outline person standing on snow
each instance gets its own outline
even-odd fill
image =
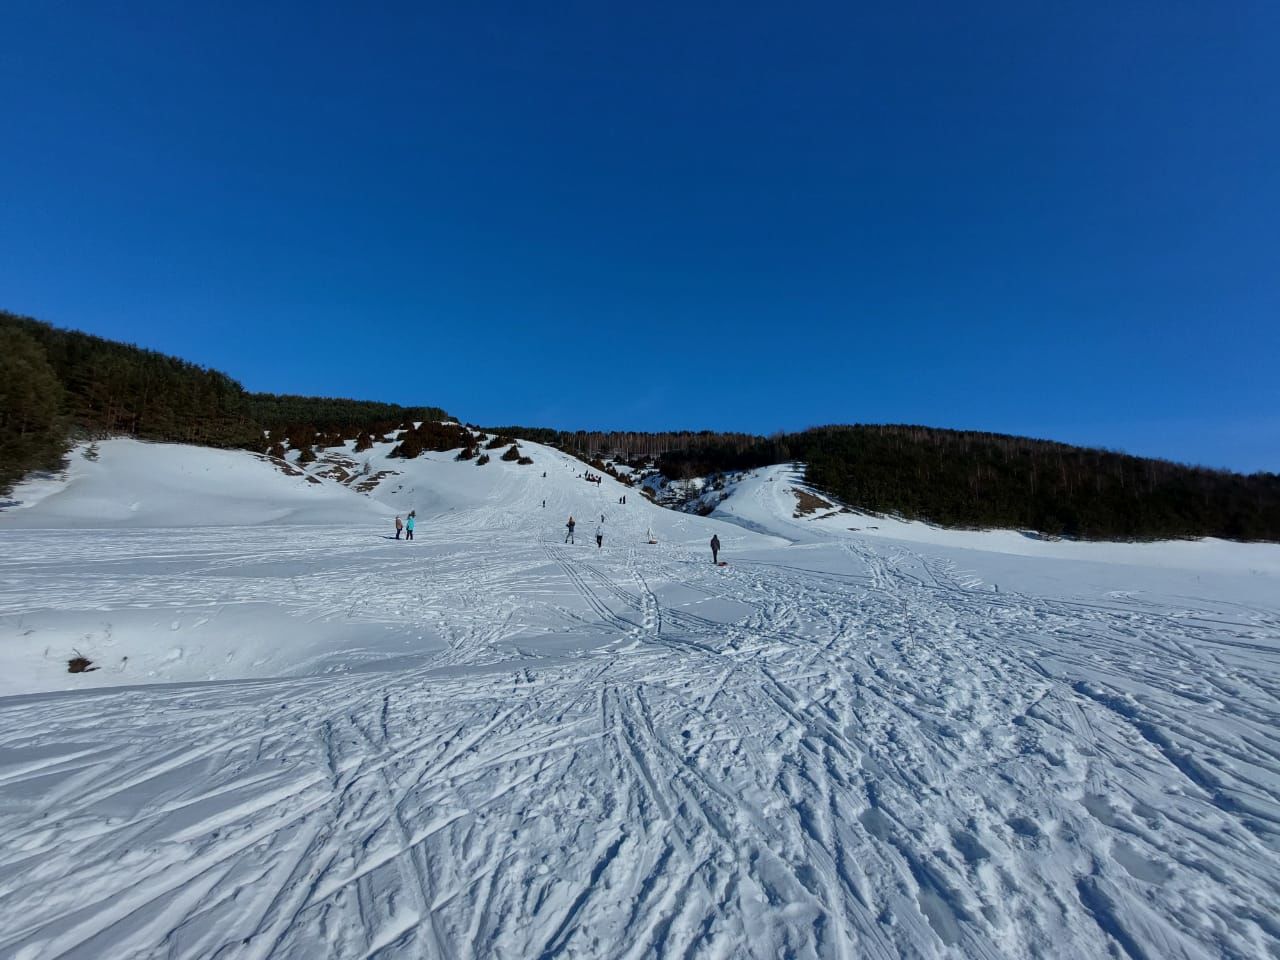
[[[416,511],[411,511],[407,518],[405,525],[406,535],[406,540],[410,541],[414,540],[414,532],[416,521]]]
[[[572,544],[574,543],[574,532],[576,524],[574,517],[571,514],[566,525],[567,529],[567,534],[565,539],[565,543]]]
[[[395,522],[395,539],[400,540],[403,527],[403,523],[400,517],[396,515]]]
[[[604,532],[603,523],[597,526],[596,539],[598,549],[601,549],[603,540]]]
[[[718,563],[718,553],[721,547],[721,544],[717,535],[714,534],[710,542],[710,546],[713,554],[713,564]]]

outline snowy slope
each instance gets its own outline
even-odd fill
[[[985,957],[1256,958],[1280,952],[1280,595],[1275,548],[1223,544],[1107,545],[1043,543],[1013,534],[956,534],[847,514],[797,519],[793,476],[768,471],[742,482],[715,518],[663,512],[609,479],[586,485],[575,460],[525,443],[535,465],[455,463],[448,453],[388,464],[383,447],[350,457],[364,478],[389,470],[359,502],[375,512],[344,523],[163,529],[21,530],[0,519],[0,674],[0,706],[0,955],[23,957]],[[415,543],[387,540],[389,516],[415,509],[422,521]],[[102,665],[94,674],[63,673],[71,645]],[[717,532],[729,566],[712,567],[705,544]],[[562,543],[567,513],[581,520],[577,545]],[[590,541],[601,512],[606,513],[604,549]]]
[[[584,463],[552,448],[530,442],[520,442],[520,449],[535,461],[526,467],[499,459],[502,449],[491,451],[492,460],[483,466],[455,459],[456,451],[429,453],[408,461],[387,458],[380,450],[351,456],[370,465],[371,472],[396,471],[369,494],[375,499],[394,508],[403,515],[413,508],[427,529],[457,513],[464,515],[453,522],[514,531],[512,535],[564,540],[566,519],[572,514],[578,523],[577,538],[590,540],[602,516],[609,537],[631,545],[647,541],[647,533],[664,542],[705,544],[716,531],[735,545],[784,543],[782,539],[755,534],[724,523],[710,523],[652,505],[637,491],[604,474],[598,484],[583,479],[590,470]],[[625,507],[618,502],[623,495],[629,499]]]
[[[567,517],[576,514],[578,544],[591,543],[602,515],[609,546],[647,547],[650,533],[662,543],[706,543],[716,528],[727,545],[783,543],[725,524],[703,521],[656,507],[611,478],[587,484],[582,462],[537,444],[522,445],[535,464],[457,462],[453,452],[426,454],[412,461],[387,458],[391,444],[360,454],[335,448],[308,473],[244,452],[115,440],[103,442],[96,462],[73,454],[67,477],[26,484],[15,491],[23,506],[0,512],[0,528],[31,528],[31,537],[11,537],[14,577],[34,573],[0,616],[0,694],[145,683],[245,679],[356,669],[408,661],[415,662],[450,643],[458,630],[459,611],[442,610],[424,620],[414,608],[425,562],[455,568],[445,577],[465,577],[466,552],[481,546],[518,555],[527,548],[563,541]],[[353,478],[387,476],[366,496],[321,475],[343,456],[354,461]],[[413,545],[392,540],[394,516],[418,513],[417,539]],[[471,611],[492,601],[476,584],[460,585]],[[77,676],[66,672],[67,662],[77,654],[90,658],[98,669]],[[75,537],[50,539],[50,529],[78,530]],[[514,571],[502,566],[494,581]]]
[[[968,530],[937,527],[922,522],[870,515],[843,509],[834,502],[797,517],[800,507],[796,491],[805,491],[830,502],[831,498],[812,490],[803,482],[803,470],[797,465],[778,465],[742,474],[711,515],[752,529],[767,530],[794,543],[824,543],[833,540],[875,539],[896,541],[932,548],[971,550],[1005,556],[1120,564],[1148,567],[1255,574],[1261,576],[1280,576],[1280,547],[1275,544],[1243,544],[1211,539],[1141,543],[1078,541],[1046,538],[1011,530]]]
[[[19,483],[11,498],[18,503],[0,512],[0,528],[102,527],[109,528],[224,526],[269,523],[323,523],[373,521],[387,512],[338,484],[307,475],[245,451],[223,450],[176,444],[157,444],[128,439],[111,439],[96,444],[97,460],[85,458],[86,445],[80,445],[70,454],[66,476]]]

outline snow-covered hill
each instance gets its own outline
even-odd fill
[[[469,592],[465,610],[442,610],[424,622],[412,600],[425,563],[444,562],[450,569],[437,575],[466,578],[465,552],[478,547],[513,556],[565,539],[567,517],[576,515],[578,544],[592,543],[602,515],[610,549],[643,547],[705,544],[716,529],[727,545],[782,543],[723,523],[711,523],[661,509],[610,477],[588,484],[583,463],[537,443],[522,444],[533,465],[492,460],[483,466],[456,460],[456,450],[407,460],[389,458],[390,444],[357,454],[349,444],[305,466],[243,452],[119,439],[95,443],[92,460],[78,447],[64,476],[25,483],[14,492],[18,505],[0,512],[0,530],[32,530],[13,554],[17,570],[46,571],[48,579],[27,581],[0,618],[0,694],[148,683],[262,678],[369,667],[384,662],[417,661],[451,642],[461,617],[471,618],[491,603],[482,591]],[[417,541],[394,541],[394,517],[418,513]],[[97,669],[68,675],[66,663],[81,654]]]
[[[803,483],[803,471],[798,465],[779,465],[739,474],[730,480],[723,491],[711,491],[706,498],[715,508],[709,515],[753,529],[766,530],[793,543],[806,544],[855,539],[892,540],[934,549],[969,551],[973,563],[1003,557],[1119,564],[1132,566],[1280,576],[1280,545],[1264,543],[1237,543],[1211,539],[1133,543],[1065,540],[1012,530],[968,530],[938,527],[922,522],[861,513],[838,504],[829,496]],[[1006,562],[997,560],[998,568],[1007,568]]]
[[[178,444],[158,444],[120,438],[77,447],[70,456],[64,476],[28,480],[18,485],[12,495],[13,504],[0,512],[0,528],[132,528],[228,526],[270,523],[295,524],[374,522],[390,512],[341,485],[306,473],[294,466],[243,451],[221,450]]]
[[[816,956],[827,957],[1265,957],[1280,950],[1273,905],[1280,891],[1280,547],[1210,543],[1131,545],[1040,542],[1016,533],[950,533],[818,505],[788,469],[744,476],[711,518],[662,510],[610,478],[587,484],[581,462],[525,442],[534,464],[457,462],[449,452],[407,461],[335,447],[298,477],[252,455],[108,442],[95,462],[74,458],[70,479],[18,490],[26,505],[0,512],[0,699],[0,955],[24,957]],[[419,516],[415,542],[389,540],[394,514]],[[706,541],[721,539],[729,566],[712,566]],[[563,543],[568,513],[579,518],[576,545]],[[67,674],[74,651],[99,669]],[[604,548],[592,538],[603,513]]]

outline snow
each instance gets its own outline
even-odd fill
[[[18,485],[12,496],[18,505],[0,513],[0,529],[18,527],[136,528],[225,526],[270,523],[326,523],[376,519],[387,512],[341,486],[298,472],[297,468],[240,451],[221,450],[184,445],[146,443],[129,439],[114,439],[97,443],[97,460],[87,459],[83,445],[71,454],[66,479],[34,481]]]
[[[611,478],[587,485],[579,461],[522,441],[534,464],[456,462],[448,452],[403,462],[348,447],[296,477],[251,454],[107,441],[96,463],[75,455],[67,479],[23,485],[0,523],[0,956],[22,957],[816,956],[827,957],[1256,957],[1280,954],[1280,588],[1280,546],[1219,543],[1095,544],[1035,540],[1015,532],[952,531],[828,509],[797,517],[797,472],[777,467],[740,478],[710,518],[659,509]],[[420,522],[414,543],[392,540],[391,517],[415,509]],[[320,477],[344,457],[358,470],[349,485]],[[712,567],[706,543],[715,532],[729,566]],[[67,674],[75,650],[100,669]],[[569,512],[579,520],[577,545],[562,543]],[[366,497],[354,485],[387,470]],[[590,536],[604,513],[604,549]]]
[[[819,509],[813,515],[797,518],[795,489],[809,490],[802,480],[803,469],[795,465],[781,465],[750,472],[734,483],[731,497],[718,505],[712,515],[750,527],[765,527],[795,543],[824,542],[856,532],[864,538],[899,541],[934,548],[960,548],[1002,557],[1046,558],[1150,567],[1240,573],[1272,577],[1280,575],[1280,548],[1273,543],[1239,543],[1210,539],[1154,542],[1110,543],[1044,538],[1032,533],[1007,530],[969,530],[940,528],[921,522],[841,510],[833,501],[831,510]]]

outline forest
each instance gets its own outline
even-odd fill
[[[1211,536],[1237,540],[1280,540],[1280,475],[1269,473],[1246,475],[1046,441],[986,433],[940,430],[914,426],[831,426],[798,434],[800,456],[806,461],[808,482],[873,512],[894,513],[949,526],[1018,528],[1067,537],[1118,539],[1156,539]]]

